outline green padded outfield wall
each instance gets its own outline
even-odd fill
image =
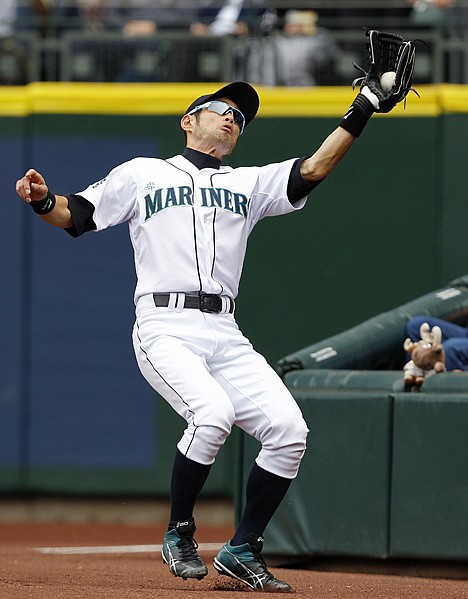
[[[301,561],[312,555],[334,555],[388,557],[389,545],[388,541],[391,453],[391,416],[392,404],[388,392],[383,389],[367,389],[364,393],[358,389],[335,389],[331,384],[329,389],[292,389],[309,427],[308,446],[299,474],[267,529],[265,537],[265,552],[286,556]],[[243,482],[245,487],[253,461],[259,449],[258,444],[245,436]],[[238,516],[245,503],[243,496],[238,503]]]
[[[21,88],[0,88],[0,146],[3,167],[0,176],[9,218],[1,223],[2,279],[0,402],[0,490],[52,490],[81,489],[85,492],[167,493],[167,475],[174,449],[170,442],[162,442],[160,430],[178,435],[180,423],[164,412],[137,371],[131,348],[133,265],[126,227],[73,241],[60,231],[48,229],[21,204],[13,191],[16,179],[31,165],[44,172],[54,192],[74,192],[103,177],[113,165],[139,154],[165,156],[181,151],[184,137],[178,127],[180,116],[193,98],[214,89],[217,85],[137,84],[34,84]],[[236,316],[245,333],[272,364],[280,357],[427,292],[466,272],[466,171],[462,158],[468,133],[468,93],[463,86],[420,87],[421,100],[414,95],[389,115],[376,115],[338,169],[311,194],[307,208],[298,213],[260,223],[251,237]],[[281,89],[260,88],[261,106],[259,117],[247,128],[229,164],[260,164],[312,153],[336,125],[355,95],[351,88]],[[230,451],[227,446],[209,491],[231,493]]]
[[[420,393],[404,393],[402,371],[317,370],[309,369],[286,373],[285,381],[299,404],[310,429],[307,449],[299,473],[266,531],[265,552],[287,561],[305,562],[319,556],[355,556],[388,559],[414,558],[440,560],[468,560],[468,460],[466,426],[468,415],[468,373],[444,373],[427,378]],[[244,486],[259,448],[255,441],[244,435],[242,461],[242,481]],[[245,505],[245,498],[238,485],[237,518]]]
[[[466,432],[466,424],[468,417],[468,373],[448,373],[430,378],[425,382],[421,393],[399,393],[395,395],[394,411],[393,462],[390,537],[391,557],[417,557],[468,560],[468,444]]]

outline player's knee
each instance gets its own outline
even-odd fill
[[[284,417],[274,425],[273,430],[277,443],[279,447],[290,448],[293,452],[293,448],[305,450],[306,441],[309,430],[305,421],[302,416],[298,416],[295,414],[293,415]]]
[[[199,442],[208,447],[211,452],[217,452],[219,448],[223,445],[231,431],[230,427],[209,425],[197,426],[196,436]]]
[[[259,455],[259,466],[263,464],[266,469],[280,476],[288,478],[294,478],[297,474],[300,464],[305,452],[307,437],[309,430],[306,423],[302,417],[290,418],[285,417],[268,431],[266,433],[262,440],[262,449]]]
[[[230,432],[230,428],[225,426],[202,425],[186,430],[178,448],[189,458],[197,462],[208,465],[214,462],[218,452],[226,440]]]
[[[299,466],[306,449],[307,437],[309,430],[305,421],[302,419],[295,424],[294,433],[291,438],[288,436],[282,449],[287,458],[290,462],[297,473]]]

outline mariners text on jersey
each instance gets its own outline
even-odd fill
[[[154,191],[153,195],[149,194],[145,196],[146,210],[145,222],[166,208],[178,206],[193,206],[193,189],[187,186],[173,187],[161,188]],[[243,194],[234,192],[230,190],[222,188],[203,187],[199,188],[201,198],[201,205],[210,208],[218,208],[230,211],[245,218],[247,216],[248,202],[248,198]]]

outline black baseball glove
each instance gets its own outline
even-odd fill
[[[370,99],[374,106],[376,112],[388,113],[400,102],[405,99],[409,91],[414,91],[419,96],[416,91],[411,88],[415,59],[415,41],[408,41],[395,34],[382,32],[375,30],[367,30],[366,34],[368,38],[367,45],[369,66],[367,71],[355,64],[356,68],[365,74],[353,81],[353,88],[360,83],[360,91]],[[390,81],[390,85],[385,85],[385,81],[381,81],[382,74],[390,72],[396,74],[392,85],[392,75],[386,76]]]

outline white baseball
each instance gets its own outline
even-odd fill
[[[393,71],[390,71],[383,73],[380,78],[380,82],[381,86],[384,91],[389,91],[392,87],[395,81],[396,75],[397,74]]]

